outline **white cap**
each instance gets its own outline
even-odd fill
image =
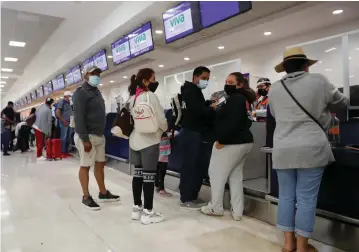
[[[91,73],[97,70],[99,73],[102,73],[102,71],[99,67],[95,66],[93,66],[85,70],[85,74],[83,75],[88,75],[86,74]]]
[[[71,91],[65,91],[64,94],[64,96],[72,96],[72,95]]]

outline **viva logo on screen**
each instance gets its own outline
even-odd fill
[[[141,34],[134,39],[135,43],[138,44],[143,42],[146,41],[146,35],[147,34],[143,33]]]
[[[185,18],[184,14],[180,14],[179,16],[175,16],[174,18],[170,19],[171,28],[172,27],[174,27],[181,24],[182,23],[184,23],[185,19]]]
[[[125,44],[122,44],[121,46],[116,49],[116,52],[119,54],[124,51],[126,50],[126,48]]]

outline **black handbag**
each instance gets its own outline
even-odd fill
[[[323,126],[319,123],[319,121],[306,110],[298,101],[289,90],[285,84],[283,80],[281,80],[281,82],[283,86],[287,92],[296,104],[301,108],[303,112],[309,116],[325,133],[327,133]]]

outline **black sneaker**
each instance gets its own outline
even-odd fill
[[[84,199],[84,196],[82,202],[85,206],[87,209],[92,210],[94,211],[99,210],[101,209],[99,205],[95,202],[91,196],[90,196],[86,199]]]
[[[2,156],[9,156],[12,155],[7,152],[2,154],[4,155]]]
[[[104,195],[100,193],[99,192],[98,202],[115,202],[120,200],[120,196],[114,195],[109,192],[111,191],[106,191],[108,192]]]

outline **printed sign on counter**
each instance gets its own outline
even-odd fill
[[[154,48],[153,44],[152,31],[151,23],[149,22],[144,25],[138,29],[134,31],[128,35],[129,39],[131,58],[133,58],[146,53],[153,50]]]
[[[166,42],[169,43],[186,36],[189,34],[193,33],[193,23],[192,19],[191,6],[190,2],[184,2],[179,5],[163,13],[163,19],[164,23],[165,31]]]
[[[106,53],[104,49],[97,53],[92,57],[93,59],[93,64],[97,67],[104,71],[108,70],[108,66],[107,62]]]
[[[113,61],[114,65],[117,65],[127,61],[131,59],[131,55],[129,43],[128,38],[128,36],[126,36],[124,37],[113,43],[112,42],[111,48],[112,46],[112,51]]]

